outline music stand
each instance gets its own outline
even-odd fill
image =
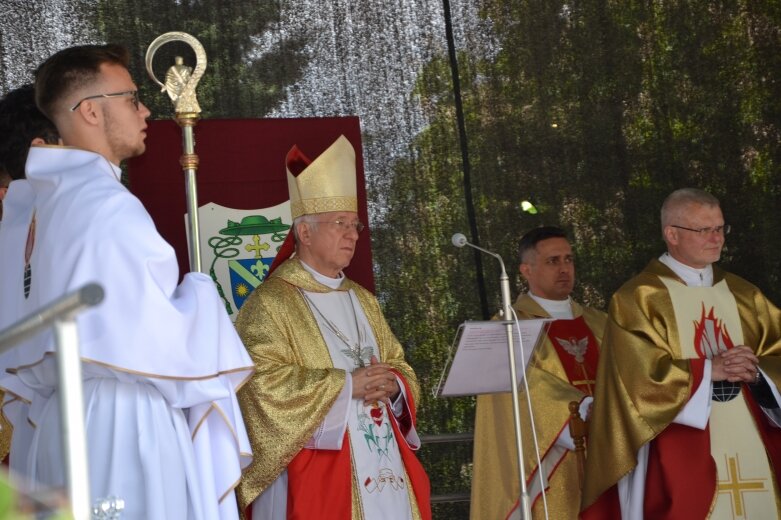
[[[438,385],[434,393],[435,397],[448,397],[511,392],[513,396],[513,414],[515,418],[515,436],[521,493],[519,501],[524,519],[531,520],[531,507],[525,480],[522,439],[519,416],[518,389],[525,379],[525,371],[532,353],[551,319],[530,319],[514,321],[467,321],[460,325]],[[480,373],[479,379],[473,376]],[[457,346],[453,353],[453,345]]]

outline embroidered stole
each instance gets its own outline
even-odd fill
[[[710,517],[727,519],[744,518],[777,518],[774,484],[767,456],[754,419],[748,408],[742,392],[738,389],[734,396],[723,402],[713,401],[708,423],[712,455],[717,468],[717,492]],[[724,280],[711,287],[689,287],[671,279],[661,278],[667,287],[672,301],[683,358],[712,358],[720,352],[743,343],[742,328],[735,299]],[[695,483],[697,475],[691,475]]]
[[[588,395],[593,395],[599,353],[595,337],[582,316],[569,320],[556,320],[551,323],[547,333],[550,341],[557,353],[567,377],[572,385]]]
[[[361,400],[353,399],[347,416],[347,426],[354,477],[358,487],[360,518],[396,520],[415,517],[408,494],[412,493],[397,442],[407,442],[403,439],[396,439],[390,421],[391,410],[381,401],[367,405]],[[373,332],[356,296],[343,291],[333,291],[326,293],[306,293],[308,298],[319,310],[314,315],[329,351],[334,367],[351,372],[356,369],[358,364],[353,353],[337,335],[333,328],[339,329],[349,336],[350,344],[358,342],[358,336],[363,336],[359,349],[363,356],[363,361],[367,367],[372,354],[380,358],[380,353]],[[362,333],[354,332],[356,324]],[[325,322],[330,319],[331,325]]]

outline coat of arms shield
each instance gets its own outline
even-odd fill
[[[279,249],[291,228],[292,222],[290,208],[290,201],[275,206],[251,210],[241,210],[210,203],[199,208],[200,236],[202,263],[204,270],[213,280],[231,319],[235,321],[237,313],[246,299],[253,290],[262,283]]]

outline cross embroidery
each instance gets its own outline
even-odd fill
[[[577,386],[586,385],[588,395],[593,395],[592,388],[596,381],[589,378],[586,368],[584,364],[586,352],[588,348],[589,338],[585,337],[578,339],[572,336],[569,340],[556,337],[556,340],[566,352],[573,356],[578,364],[584,378],[585,379],[572,381],[573,385]]]
[[[728,479],[725,481],[720,480],[718,484],[718,492],[729,494],[733,507],[733,511],[737,517],[742,517],[745,515],[744,508],[743,493],[748,492],[761,492],[766,490],[764,479],[742,479],[740,475],[740,470],[737,457],[728,457]]]

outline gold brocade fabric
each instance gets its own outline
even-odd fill
[[[475,425],[474,461],[470,516],[472,520],[504,520],[518,499],[520,492],[511,394],[478,395]],[[527,371],[529,388],[533,401],[535,422],[541,458],[551,447],[569,420],[568,402],[582,400],[585,394],[571,385],[555,349],[545,335],[533,354]],[[580,501],[576,457],[565,455],[549,480],[550,486],[547,495],[549,519],[576,519]],[[524,391],[518,397],[521,403],[524,456],[527,479],[537,467]],[[605,313],[573,303],[574,317],[583,316],[598,342],[601,340],[606,318]],[[548,314],[528,295],[521,295],[514,305],[520,319],[549,318]],[[533,518],[545,518],[541,496],[532,508]]]
[[[245,509],[286,467],[312,436],[341,391],[347,374],[342,370],[333,368],[329,352],[316,321],[298,288],[313,292],[328,292],[332,290],[314,280],[295,257],[283,263],[244,303],[236,321],[237,329],[253,360],[257,370],[250,382],[243,386],[238,395],[253,451],[253,462],[244,472],[237,491],[240,508]],[[414,373],[404,360],[402,347],[388,327],[375,296],[347,278],[339,290],[353,290],[362,306],[377,341],[381,360],[398,370],[406,380],[417,402],[419,390]]]
[[[12,426],[2,413],[0,413],[0,461],[5,459],[9,454],[13,430]],[[4,392],[0,390],[0,403],[2,403],[4,399]]]
[[[688,359],[682,359],[677,326],[671,300],[661,277],[679,280],[670,269],[655,259],[638,275],[623,285],[612,298],[600,357],[594,403],[590,423],[588,453],[582,505],[586,508],[637,465],[636,455],[641,446],[651,441],[673,421],[690,397],[692,383]],[[753,349],[760,360],[760,367],[777,385],[781,384],[781,311],[765,298],[757,288],[746,281],[714,266],[714,285],[724,279],[735,298],[742,329],[744,343]]]

